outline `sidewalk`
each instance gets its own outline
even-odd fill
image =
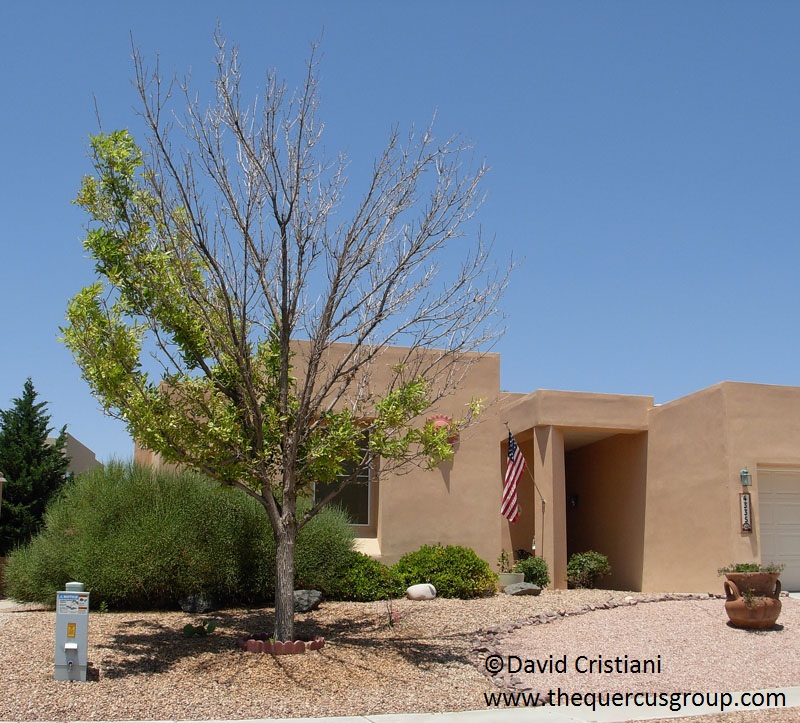
[[[294,718],[234,721],[237,723],[342,723],[558,723],[622,723],[626,721],[640,721],[676,718],[688,718],[721,713],[718,708],[706,706],[686,707],[680,711],[670,711],[663,708],[647,709],[634,707],[600,708],[594,712],[572,708],[567,712],[563,709],[546,707],[530,708],[512,708],[446,713],[386,714],[325,718]],[[800,719],[800,709],[796,715],[789,709],[800,708],[800,686],[760,692],[776,692],[786,694],[786,707],[773,710],[786,710],[786,721]],[[731,708],[725,713],[744,712],[742,708]],[[749,708],[753,712],[768,708]],[[206,720],[204,723],[225,723]],[[181,721],[169,723],[191,723]]]

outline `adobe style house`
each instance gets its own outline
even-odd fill
[[[500,357],[488,353],[474,360],[455,394],[440,401],[434,412],[460,418],[469,399],[479,396],[489,402],[488,410],[459,436],[453,461],[431,471],[413,468],[398,476],[374,470],[361,484],[349,489],[343,502],[353,515],[359,548],[389,564],[425,543],[468,545],[494,567],[500,550],[527,550],[547,559],[555,587],[566,587],[566,562],[571,553],[593,549],[608,556],[614,573],[601,581],[604,587],[626,590],[706,592],[722,590],[716,569],[734,561],[784,562],[783,589],[800,590],[800,388],[725,382],[660,406],[650,397],[537,390],[529,394],[505,394],[500,391]],[[510,428],[528,464],[519,484],[520,518],[512,525],[499,513]],[[159,464],[150,452],[137,448],[137,461]]]
[[[568,555],[591,548],[607,554],[614,570],[604,587],[650,591],[721,591],[716,569],[736,560],[786,563],[781,579],[785,589],[800,589],[800,388],[725,382],[666,404],[654,405],[651,397],[641,397],[538,391],[510,403],[504,413],[534,474],[521,478],[522,494],[533,509],[508,531],[513,549],[536,534],[538,551],[550,562],[555,581],[562,581]],[[533,479],[546,504],[534,492]]]

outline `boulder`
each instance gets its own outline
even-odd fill
[[[433,600],[436,596],[436,588],[431,584],[424,583],[413,585],[407,588],[406,593],[406,598],[413,600]]]
[[[506,594],[515,596],[522,595],[532,595],[536,596],[540,594],[541,590],[539,586],[530,583],[522,582],[506,586],[504,590]]]
[[[294,611],[301,613],[309,612],[318,608],[323,599],[322,592],[315,590],[294,590]]]
[[[218,606],[212,597],[203,593],[196,593],[183,598],[178,601],[179,606],[183,612],[198,614],[208,613],[217,610]]]

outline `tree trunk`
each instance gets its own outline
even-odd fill
[[[285,642],[294,640],[294,581],[295,559],[295,545],[297,534],[296,525],[282,525],[276,540],[275,593],[275,627],[274,636],[276,641]]]

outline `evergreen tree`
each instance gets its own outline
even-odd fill
[[[25,383],[22,396],[13,400],[13,407],[6,411],[0,410],[0,469],[6,478],[0,512],[0,557],[28,541],[40,528],[47,503],[66,480],[69,460],[65,453],[66,443],[66,426],[62,427],[54,443],[48,442],[48,437],[52,430],[45,402],[36,402],[37,394],[30,378]]]

